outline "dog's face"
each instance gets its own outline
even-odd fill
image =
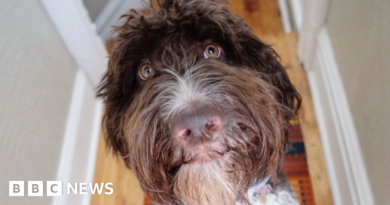
[[[293,118],[300,103],[300,97],[289,80],[284,69],[277,60],[276,53],[252,34],[249,27],[237,16],[231,13],[226,4],[210,0],[186,0],[166,1],[160,0],[158,9],[151,8],[141,11],[132,10],[125,18],[124,24],[116,28],[118,36],[116,45],[110,57],[109,68],[102,81],[97,95],[105,100],[106,110],[104,121],[108,144],[123,156],[127,164],[135,173],[143,189],[154,201],[169,204],[232,204],[236,201],[245,201],[245,192],[251,184],[269,175],[274,176],[288,143],[287,136],[288,121]]]

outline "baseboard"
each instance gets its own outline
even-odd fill
[[[70,183],[80,183],[84,182],[89,183],[93,182],[94,173],[101,121],[102,103],[94,99],[94,91],[88,83],[87,77],[82,70],[78,70],[75,80],[67,121],[58,168],[56,180],[61,181],[65,184]],[[60,197],[53,197],[52,205],[65,205],[69,204],[84,205],[90,205],[90,195],[68,195],[64,194]]]
[[[335,59],[330,39],[325,27],[320,32],[318,36],[315,54],[311,66],[311,70],[306,68],[312,94],[318,126],[320,131],[327,168],[334,201],[334,205],[343,205],[347,204],[360,205],[373,205],[374,201],[360,147],[352,116]]]

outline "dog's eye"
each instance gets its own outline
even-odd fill
[[[151,76],[152,78],[153,73],[154,73],[152,68],[150,64],[143,64],[139,70],[139,76],[142,80],[146,80],[150,78]]]
[[[219,46],[213,44],[209,44],[205,47],[204,51],[204,55],[206,59],[209,58],[216,58],[220,57],[221,53],[221,50]]]

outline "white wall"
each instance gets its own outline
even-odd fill
[[[389,118],[390,114],[390,59],[389,55],[390,51],[390,43],[389,39],[390,31],[390,2],[387,0],[335,0],[330,3],[329,13],[326,26],[332,42],[337,63],[357,132],[363,156],[376,204],[381,205],[390,205],[390,193],[389,189],[390,181],[390,164],[388,163],[390,158],[390,122]]]
[[[56,31],[39,0],[20,0],[14,1],[0,0],[0,29],[1,33],[0,42],[0,164],[0,203],[6,205],[17,204],[36,204],[43,205],[52,203],[49,197],[8,197],[8,180],[56,180],[57,171],[70,103],[74,79],[76,74],[76,65]]]

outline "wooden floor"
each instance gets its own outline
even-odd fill
[[[113,156],[110,151],[106,149],[105,142],[102,135],[100,137],[97,158],[96,166],[95,170],[94,183],[105,183],[112,182],[113,184],[114,193],[111,195],[92,195],[91,200],[91,205],[142,205],[143,203],[144,194],[141,189],[139,185],[137,180],[132,172],[126,168],[122,159]]]
[[[309,88],[305,73],[297,57],[297,43],[298,37],[296,33],[284,33],[277,0],[229,0],[232,11],[243,17],[248,24],[253,28],[253,32],[261,38],[265,42],[272,45],[277,52],[281,57],[281,62],[286,68],[291,80],[296,87],[303,98],[303,102],[299,117],[303,137],[305,145],[308,166],[316,205],[331,205],[333,204],[325,166],[322,148]],[[113,195],[92,195],[91,205],[143,205],[144,196],[137,181],[132,173],[126,169],[121,159],[115,158],[106,150],[102,136],[99,145],[94,183],[109,182],[113,182],[115,191]]]

